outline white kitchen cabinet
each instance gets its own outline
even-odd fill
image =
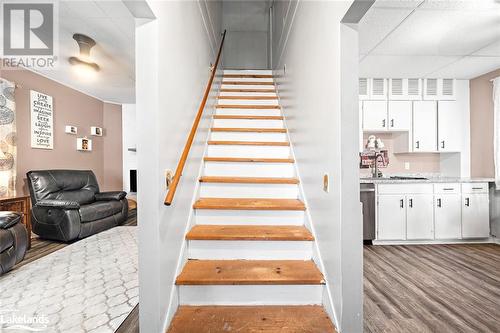
[[[404,195],[382,195],[377,198],[378,217],[377,236],[377,240],[404,240],[406,237],[406,200]]]
[[[411,126],[412,101],[388,101],[388,127],[389,131],[409,131]]]
[[[423,80],[423,100],[456,100],[456,81],[453,79],[444,79],[428,78]]]
[[[387,101],[363,101],[363,130],[368,131],[387,131]]]
[[[489,237],[490,230],[489,223],[489,197],[488,193],[462,193],[462,238],[482,238]]]
[[[462,149],[462,138],[463,134],[462,121],[462,115],[457,102],[455,101],[438,101],[438,150],[441,152],[460,152]]]
[[[389,81],[389,100],[401,100],[405,101],[418,100],[422,100],[422,87],[421,80],[417,78],[404,79],[402,78],[390,78]]]
[[[370,93],[369,99],[373,100],[387,100],[388,96],[388,90],[387,92],[388,84],[388,80],[383,78],[371,78],[373,79],[369,79],[369,83],[368,85]]]
[[[419,240],[432,239],[434,238],[433,207],[433,194],[416,194],[414,195],[408,195],[406,198],[407,211],[406,228],[406,238],[409,240]]]
[[[437,101],[413,101],[413,152],[437,152]]]
[[[461,221],[462,217],[461,210],[461,196],[459,193],[455,194],[447,194],[443,193],[435,195],[435,219],[434,223],[435,233],[435,239],[460,239],[462,234],[461,227]]]

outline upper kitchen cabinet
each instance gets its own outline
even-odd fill
[[[369,79],[369,88],[370,94],[369,99],[372,100],[387,100],[387,94],[388,96],[387,90],[388,86],[387,81],[389,80],[382,78],[371,78],[373,79]]]
[[[437,101],[413,101],[413,152],[437,152]]]
[[[367,78],[359,78],[358,85],[358,89],[359,99],[360,101],[364,100],[368,100],[370,96],[370,80]]]
[[[412,101],[388,101],[388,118],[387,122],[389,131],[410,131],[411,126]]]
[[[378,132],[381,131],[387,131],[388,122],[387,119],[388,113],[387,106],[387,101],[363,101],[362,104],[363,126],[363,130],[366,131]]]
[[[460,152],[463,148],[462,140],[463,130],[463,122],[461,121],[462,115],[458,103],[455,101],[438,101],[438,151],[443,152]]]
[[[423,100],[456,100],[456,81],[453,79],[442,79],[428,78],[423,80]]]
[[[422,100],[422,84],[420,79],[414,78],[407,79],[397,78],[389,79],[389,100],[401,100],[405,101],[418,100]]]

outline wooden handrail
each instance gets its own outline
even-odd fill
[[[221,41],[216,60],[209,80],[206,87],[203,98],[200,105],[184,148],[171,183],[165,198],[164,204],[168,206],[171,205],[176,192],[177,187],[179,182],[193,141],[207,101],[218,66],[221,55],[226,34],[226,30],[224,30]]]

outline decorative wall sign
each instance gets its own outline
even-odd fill
[[[76,135],[77,133],[77,127],[75,126],[70,125],[66,125],[65,128],[65,133],[72,134]]]
[[[82,151],[92,151],[92,140],[85,137],[81,138],[77,138],[77,150]]]
[[[53,97],[31,90],[31,101],[30,105],[31,111],[31,148],[49,149],[53,149]]]
[[[102,136],[103,131],[102,128],[98,127],[93,127],[95,126],[91,127],[91,135],[96,136]]]

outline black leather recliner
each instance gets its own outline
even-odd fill
[[[27,172],[27,176],[32,203],[32,232],[43,238],[65,242],[86,237],[116,226],[124,222],[128,216],[128,202],[126,198],[126,192],[121,191],[111,192],[100,192],[98,184],[94,173],[89,170],[43,170]]]
[[[27,249],[28,237],[25,226],[21,222],[22,214],[20,213],[8,211],[2,211],[0,214],[0,275],[1,275],[9,271],[24,258]]]

